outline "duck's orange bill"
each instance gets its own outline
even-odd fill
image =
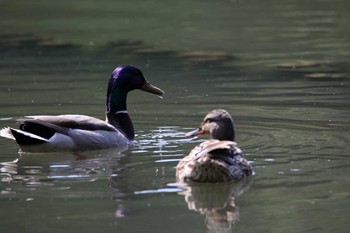
[[[200,135],[205,134],[205,131],[199,128],[196,129],[185,134],[185,137],[192,137]]]

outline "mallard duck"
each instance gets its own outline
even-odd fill
[[[92,117],[84,115],[60,115],[56,116],[48,115],[40,115],[28,116],[18,120],[20,123],[19,129],[15,129],[10,127],[3,128],[0,132],[0,136],[15,140],[19,145],[23,152],[44,152],[67,151],[76,151],[102,149],[120,146],[124,146],[131,143],[134,139],[134,130],[132,122],[128,114],[126,102],[128,92],[137,89],[154,94],[158,96],[163,96],[164,92],[160,89],[150,84],[144,77],[140,69],[130,65],[117,67],[112,73],[108,83],[106,106],[106,119],[105,121]]]
[[[226,110],[222,109],[214,109],[208,113],[199,127],[193,131],[186,134],[187,137],[191,137],[206,134],[210,134],[212,139],[207,140],[197,146],[185,157],[179,162],[176,168],[176,174],[179,181],[184,182],[188,181],[213,183],[231,181],[239,181],[244,179],[244,178],[252,175],[252,167],[245,158],[241,150],[236,146],[235,139],[235,131],[232,118]]]

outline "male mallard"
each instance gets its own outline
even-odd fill
[[[197,129],[186,134],[186,136],[195,136],[205,134],[210,134],[212,138],[203,142],[192,150],[189,155],[183,158],[178,164],[176,168],[176,173],[178,180],[182,182],[186,181],[216,183],[217,182],[224,182],[233,180],[238,181],[252,175],[252,167],[245,158],[241,150],[236,146],[235,139],[235,133],[233,121],[230,115],[226,110],[220,109],[215,109],[208,113],[201,124]]]
[[[7,127],[0,131],[0,136],[16,140],[22,151],[27,152],[75,151],[101,149],[108,148],[130,144],[134,139],[134,132],[133,125],[127,111],[126,102],[128,92],[137,89],[161,96],[165,93],[162,90],[150,84],[144,77],[141,71],[137,68],[133,66],[128,65],[117,67],[113,72],[109,80],[107,93],[106,108],[106,119],[105,121],[92,117],[84,115],[57,115],[59,116],[43,115],[29,116],[19,120],[21,123],[19,129]]]

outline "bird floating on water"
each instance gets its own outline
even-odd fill
[[[128,92],[137,89],[162,97],[165,93],[160,89],[150,84],[144,77],[140,69],[130,65],[117,67],[112,73],[108,83],[106,106],[106,119],[105,121],[92,117],[84,115],[60,115],[56,116],[50,115],[38,115],[28,116],[18,120],[20,123],[19,129],[9,127],[3,128],[0,132],[0,136],[11,139],[16,140],[23,152],[32,152],[36,153],[41,152],[70,151],[79,151],[101,149],[109,148],[128,145],[134,140],[134,130],[132,122],[128,114],[126,101]]]
[[[209,133],[212,139],[209,139],[197,146],[185,157],[181,159],[176,168],[176,174],[178,181],[183,182],[191,181],[205,183],[214,183],[232,181],[240,181],[252,175],[253,171],[251,166],[245,158],[242,151],[236,146],[235,139],[235,132],[233,120],[229,113],[223,109],[214,109],[208,113],[199,127],[193,131],[186,134],[187,137],[191,137]]]

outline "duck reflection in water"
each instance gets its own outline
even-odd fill
[[[243,193],[243,192],[248,190],[251,184],[251,179],[247,179],[240,182],[231,182],[211,184],[193,183],[188,183],[183,186],[183,191],[179,193],[179,194],[184,196],[189,210],[193,210],[205,216],[205,222],[206,226],[210,232],[231,232],[233,226],[239,218],[239,208],[237,204],[237,197]]]
[[[110,177],[109,183],[112,190],[112,200],[116,203],[115,218],[121,218],[126,217],[126,213],[123,201],[123,197],[134,192],[130,190],[128,180],[128,168],[124,165],[130,163],[131,156],[128,156],[128,147],[124,147],[118,147],[106,150],[87,151],[82,154],[64,153],[52,153],[43,154],[45,153],[33,153],[29,155],[24,153],[18,158],[14,160],[0,163],[0,182],[3,187],[10,187],[3,190],[1,194],[10,196],[22,193],[27,190],[36,190],[39,198],[41,193],[48,193],[52,196],[59,195],[63,195],[62,190],[64,190],[64,195],[71,196],[87,196],[96,194],[101,196],[101,193],[95,192],[91,192],[90,187],[92,182],[96,182],[107,177]],[[83,184],[78,190],[71,186],[76,182]],[[22,185],[13,185],[17,183]]]
[[[124,165],[130,163],[131,156],[128,156],[127,147],[117,147],[112,149],[87,152],[81,154],[65,153],[60,153],[60,156],[54,156],[58,153],[46,154],[41,153],[37,154],[33,153],[29,155],[25,153],[19,158],[12,161],[4,162],[0,162],[0,183],[4,186],[9,185],[16,182],[21,183],[24,187],[20,186],[19,191],[15,188],[9,188],[8,191],[4,190],[1,194],[11,196],[26,189],[31,190],[35,188],[39,194],[41,189],[45,190],[45,193],[49,192],[50,196],[61,195],[59,190],[65,190],[64,193],[69,196],[79,196],[83,193],[85,197],[91,194],[89,188],[91,182],[95,182],[99,179],[109,177],[109,183],[112,195],[111,198],[116,206],[114,214],[115,218],[122,218],[127,217],[128,211],[124,204],[124,197],[133,193],[129,186],[128,175],[128,168]],[[71,187],[73,181],[85,183],[79,190],[75,191]],[[57,185],[58,189],[51,188]]]

